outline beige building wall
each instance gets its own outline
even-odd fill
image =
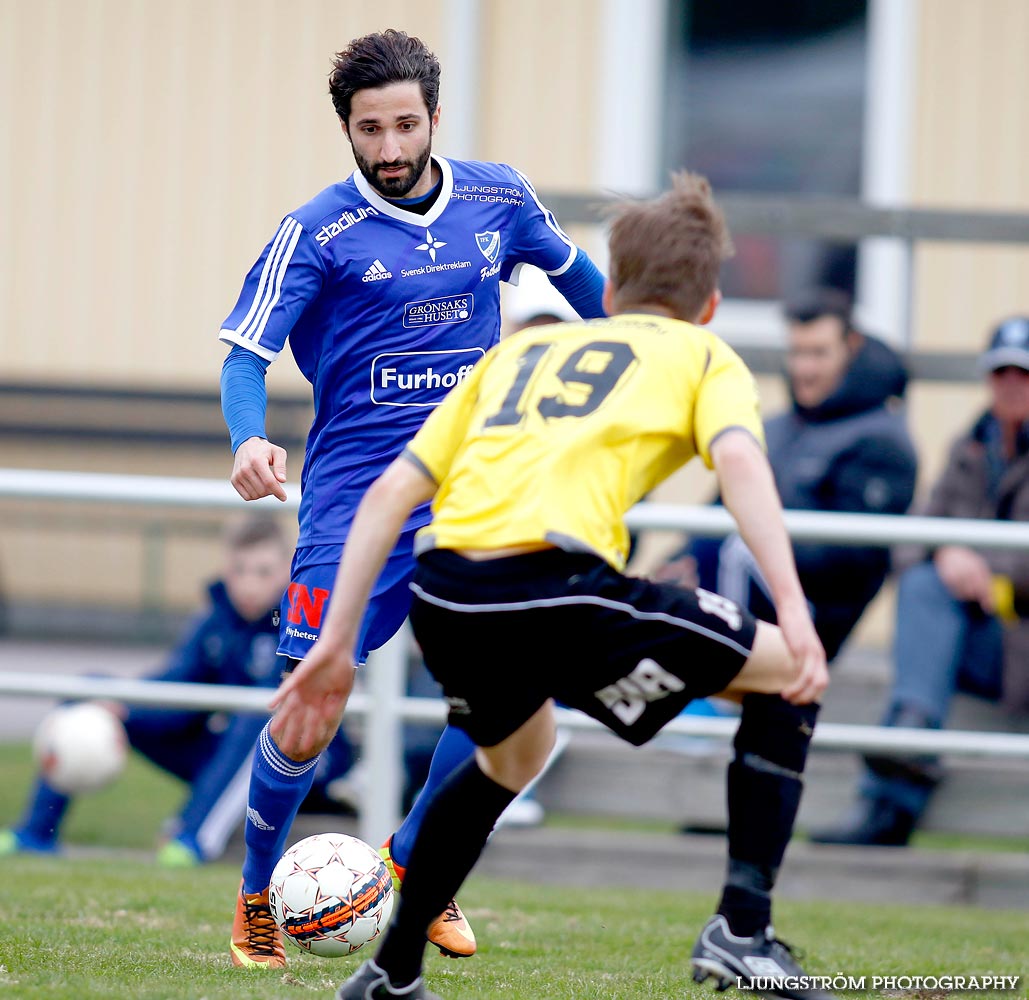
[[[1022,0],[988,0],[982,4],[958,0],[919,0],[910,189],[913,206],[1029,214],[1029,119],[1025,111],[1025,95],[1029,93],[1029,63],[1024,56],[1029,33],[1029,5]],[[924,244],[917,250],[915,274],[915,348],[979,351],[996,321],[1011,314],[1029,312],[1029,246],[965,244]],[[924,458],[924,480],[939,472],[947,441],[967,427],[986,400],[980,387],[916,386],[913,393],[913,418]]]
[[[591,154],[594,144],[592,123],[600,82],[598,59],[600,31],[596,0],[526,0],[518,3],[484,2],[479,133],[481,137],[481,158],[509,162],[525,172],[538,188],[580,191],[592,177]],[[546,29],[527,34],[526,25],[544,25]]]

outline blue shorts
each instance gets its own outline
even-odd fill
[[[298,548],[293,558],[290,583],[281,603],[279,655],[302,660],[320,634],[321,623],[329,603],[342,552],[342,545],[318,545]],[[357,647],[357,661],[363,664],[369,652],[383,646],[399,629],[409,613],[412,596],[409,585],[416,564],[412,552],[414,534],[413,530],[401,535],[373,589],[362,625]]]

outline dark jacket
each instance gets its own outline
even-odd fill
[[[906,388],[906,374],[898,355],[882,341],[866,336],[837,390],[816,408],[804,408],[794,402],[792,409],[766,422],[767,451],[784,508],[819,511],[902,514],[908,510],[914,495],[918,461],[898,399]],[[867,606],[880,589],[891,565],[888,549],[799,543],[794,549],[800,581],[814,608],[814,623],[830,659],[835,656]]]
[[[866,336],[837,389],[819,407],[805,408],[794,402],[790,410],[767,420],[765,428],[769,459],[785,509],[899,514],[907,511],[914,495],[918,460],[898,400],[906,388],[906,374],[898,355],[882,341]],[[825,544],[796,544],[794,550],[800,581],[813,609],[814,624],[830,660],[835,657],[871,599],[877,594],[890,568],[890,554],[886,548],[840,546]],[[690,547],[697,560],[701,586],[713,586],[710,545],[699,541]],[[757,586],[751,586],[749,608],[757,617],[775,622],[774,608]]]
[[[982,414],[970,430],[953,442],[946,466],[933,488],[923,513],[930,516],[1029,521],[1029,424],[1022,426],[1014,459],[1006,463],[999,457],[996,420],[987,412]],[[1013,584],[1018,621],[1004,629],[1003,703],[1010,711],[1023,712],[1029,710],[1029,552],[1010,549],[985,548],[980,551],[994,574],[1008,577]],[[928,558],[930,554],[926,549],[906,548],[897,552],[898,565]]]
[[[279,679],[276,652],[279,635],[277,611],[270,611],[257,621],[248,621],[241,616],[229,599],[225,586],[220,580],[209,586],[210,607],[195,618],[180,645],[175,649],[163,670],[153,680],[251,686],[277,686]]]
[[[230,601],[223,582],[217,581],[208,588],[210,606],[194,619],[160,671],[150,676],[151,680],[188,683],[271,687],[277,686],[281,672],[276,653],[279,635],[276,613],[270,612],[255,622],[245,620]],[[162,728],[173,731],[191,721],[202,726],[201,716],[211,714],[194,710],[162,708],[146,711],[149,729]],[[135,715],[142,716],[144,711],[137,709]]]

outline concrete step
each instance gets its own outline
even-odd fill
[[[790,847],[777,885],[778,898],[859,900],[876,903],[918,903],[961,904],[997,908],[1029,908],[1029,858],[1019,853],[983,853],[887,848],[839,848],[794,841]],[[477,871],[499,877],[571,885],[604,885],[712,892],[713,901],[723,881],[726,841],[721,837],[544,828],[499,831],[493,838]]]
[[[547,810],[587,816],[646,818],[681,825],[724,828],[726,819],[725,796],[725,769],[730,757],[729,749],[698,738],[692,747],[683,740],[679,749],[634,749],[602,735],[577,733],[564,754],[540,782],[538,798]],[[1029,770],[1022,761],[989,762],[950,758],[947,762],[947,776],[934,797],[922,824],[924,829],[958,833],[1003,836],[1029,836]],[[816,752],[810,755],[797,828],[804,831],[835,825],[852,805],[861,768],[856,755]]]

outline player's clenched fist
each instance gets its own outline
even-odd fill
[[[254,500],[269,496],[285,501],[287,496],[282,484],[286,482],[286,465],[287,453],[284,449],[261,437],[251,437],[242,443],[235,452],[234,465],[230,480],[237,492],[246,500]]]

